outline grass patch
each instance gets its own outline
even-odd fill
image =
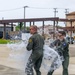
[[[10,40],[2,39],[0,39],[0,44],[8,44],[6,43],[10,42]]]

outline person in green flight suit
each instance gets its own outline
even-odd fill
[[[54,47],[55,45],[56,49],[55,49],[61,57],[62,55],[63,57],[62,65],[63,69],[63,75],[68,75],[68,71],[69,61],[69,44],[67,40],[65,38],[66,34],[65,31],[58,31],[58,39],[55,40],[55,41],[50,44],[50,47]],[[54,71],[55,70],[49,70],[47,75],[52,75]]]
[[[36,75],[41,75],[40,69],[42,61],[43,55],[43,50],[44,42],[44,38],[40,35],[37,33],[37,26],[34,25],[30,27],[30,32],[32,35],[29,39],[28,43],[26,48],[27,48],[28,51],[32,50],[32,52],[29,58],[26,66],[25,71],[27,75],[34,75],[33,68],[33,66],[36,72]]]

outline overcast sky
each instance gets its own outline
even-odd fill
[[[69,9],[69,12],[75,11],[75,0],[0,0],[0,19],[4,18],[5,19],[20,19],[24,18],[24,8],[22,7],[27,6],[29,7],[27,8],[26,9],[26,14],[25,12],[26,18],[33,18],[48,17],[54,17],[54,9],[52,8],[57,8],[58,13],[56,13],[56,16],[61,18],[65,18],[65,9]]]

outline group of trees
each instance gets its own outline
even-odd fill
[[[22,22],[23,23],[18,23],[18,25],[16,27],[16,31],[24,30],[24,23]],[[29,27],[27,27],[29,26],[25,27],[25,30],[29,31]]]

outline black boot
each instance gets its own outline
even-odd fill
[[[41,72],[40,71],[36,71],[36,75],[41,75]]]
[[[49,71],[47,75],[52,75],[54,71],[53,69],[53,71]]]

